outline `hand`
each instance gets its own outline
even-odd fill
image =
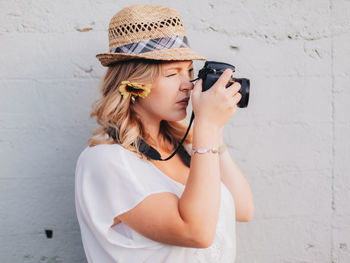
[[[231,69],[226,69],[220,77],[208,91],[202,92],[202,80],[200,79],[197,81],[193,89],[191,98],[192,102],[192,106],[195,116],[197,122],[206,122],[210,125],[218,128],[222,128],[234,114],[237,108],[237,104],[242,96],[238,92],[241,87],[240,83],[236,82],[232,85],[226,89],[226,85],[231,78],[232,74],[233,73]]]

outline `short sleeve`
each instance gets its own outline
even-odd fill
[[[78,194],[79,199],[87,218],[101,235],[107,235],[115,217],[131,209],[151,194],[163,192],[170,192],[174,193],[174,186],[170,184],[169,180],[155,173],[151,166],[142,160],[134,153],[123,148],[119,145],[97,145],[99,146],[90,147],[79,157],[76,170],[76,174],[78,178],[77,183],[80,184],[81,190]]]

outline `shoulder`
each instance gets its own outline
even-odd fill
[[[100,144],[92,147],[88,146],[82,151],[78,158],[77,164],[83,164],[88,166],[93,165],[118,164],[122,164],[129,161],[139,157],[137,155],[118,144]]]
[[[101,159],[105,157],[114,156],[119,156],[123,154],[123,149],[125,150],[123,147],[117,144],[98,144],[100,145],[92,146],[87,146],[81,153],[79,157],[79,159],[85,158],[84,159],[96,158]]]

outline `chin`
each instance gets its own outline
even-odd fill
[[[167,121],[180,121],[185,119],[187,115],[187,113],[185,109],[180,115],[180,113],[172,116],[172,118],[167,118]]]

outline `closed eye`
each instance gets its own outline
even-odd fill
[[[167,77],[175,76],[176,74],[177,73],[173,73],[166,76]],[[191,75],[191,74],[193,70],[193,68],[192,68],[188,70],[189,74]]]
[[[166,77],[170,77],[176,75],[176,73],[172,73],[174,74],[167,75]]]

